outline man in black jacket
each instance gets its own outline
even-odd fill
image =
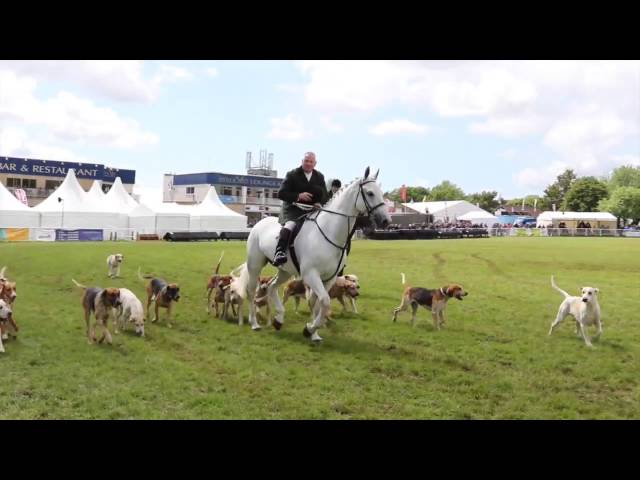
[[[314,152],[306,152],[301,166],[288,172],[277,195],[283,202],[281,216],[283,227],[280,232],[273,263],[276,267],[287,262],[286,250],[291,232],[295,226],[295,220],[307,212],[297,207],[294,203],[313,205],[319,209],[327,201],[328,195],[326,188],[324,176],[319,171],[315,170],[316,158]]]

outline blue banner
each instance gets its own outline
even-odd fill
[[[213,185],[232,185],[252,187],[264,187],[268,188],[279,189],[283,181],[283,178],[247,175],[237,175],[225,174],[214,172],[208,173],[174,175],[174,185],[202,185],[206,184]]]
[[[57,177],[65,177],[69,168],[73,168],[77,178],[100,180],[111,183],[119,176],[124,184],[135,184],[135,170],[118,169],[107,167],[101,164],[78,163],[72,162],[63,162],[48,160],[29,159],[9,157],[0,157],[0,174],[6,174]]]
[[[64,230],[60,229],[56,229],[55,236],[55,241],[103,241],[103,230],[93,229]]]

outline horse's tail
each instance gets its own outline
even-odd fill
[[[230,288],[238,295],[244,300],[247,296],[247,289],[249,281],[249,272],[246,263],[244,263],[236,268],[230,273],[234,277],[231,283]]]

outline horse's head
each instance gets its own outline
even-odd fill
[[[367,166],[363,179],[359,181],[359,192],[355,207],[359,213],[368,215],[376,227],[385,228],[388,226],[391,220],[388,210],[383,198],[382,190],[376,181],[378,176],[379,169],[374,176],[369,177],[370,170]]]

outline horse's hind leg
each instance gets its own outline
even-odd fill
[[[266,263],[266,258],[260,253],[256,254],[259,258],[252,259],[250,254],[246,266],[248,273],[247,293],[249,308],[249,322],[253,330],[260,330],[261,328],[257,320],[257,308],[254,301],[255,294],[260,273]]]
[[[285,308],[278,295],[278,290],[279,286],[286,282],[291,276],[291,274],[283,270],[279,270],[275,280],[269,287],[267,294],[275,306],[276,313],[275,320],[273,324],[276,330],[280,330],[284,322],[284,318]]]

